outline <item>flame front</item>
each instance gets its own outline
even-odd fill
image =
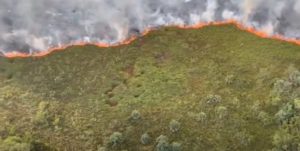
[[[117,0],[65,0],[63,6],[59,0],[38,1],[30,0],[24,0],[17,3],[13,1],[0,1],[0,55],[10,58],[19,57],[37,57],[44,56],[56,50],[62,50],[70,46],[91,44],[101,47],[113,47],[128,44],[141,35],[145,35],[158,27],[164,27],[169,26],[187,29],[198,29],[209,25],[217,26],[227,24],[234,24],[239,28],[250,32],[262,38],[270,38],[300,44],[300,0],[294,0],[287,1],[277,0],[171,0],[125,0],[121,1]]]
[[[267,38],[288,42],[293,43],[299,45],[300,45],[300,40],[294,39],[290,39],[280,35],[273,35],[271,36],[266,33],[265,32],[256,30],[255,28],[247,27],[240,23],[234,20],[227,20],[229,21],[216,22],[204,23],[200,23],[193,25],[185,26],[179,25],[175,25],[173,26],[182,29],[199,29],[208,26],[220,26],[230,24],[232,24],[239,28],[239,29],[247,31],[253,34],[262,38]],[[68,47],[73,46],[77,46],[94,45],[100,47],[100,48],[115,47],[122,45],[127,45],[129,44],[138,38],[137,36],[133,36],[119,43],[115,44],[101,43],[97,43],[81,42],[62,46],[58,47],[51,48],[47,50],[41,51],[38,53],[32,55],[24,53],[21,53],[16,51],[5,53],[4,56],[8,58],[16,58],[37,57],[42,57],[47,55],[53,52],[54,51],[58,51],[66,49]],[[144,36],[151,32],[152,28],[151,30],[150,28],[143,31],[142,36]]]

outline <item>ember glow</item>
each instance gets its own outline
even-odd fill
[[[43,0],[39,1],[29,0],[4,0],[0,2],[0,54],[9,57],[18,57],[43,56],[55,50],[60,50],[73,45],[82,45],[91,44],[103,47],[117,46],[123,44],[128,44],[137,37],[148,33],[152,29],[163,26],[175,26],[181,28],[199,28],[210,25],[234,24],[241,29],[246,30],[259,36],[265,38],[272,38],[300,44],[300,0],[195,0],[106,0],[64,0],[63,6],[60,0]]]

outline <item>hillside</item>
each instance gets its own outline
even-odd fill
[[[198,151],[241,150],[245,151],[262,150],[300,150],[300,51],[300,46],[280,41],[260,38],[247,32],[239,30],[231,25],[213,26],[198,29],[182,30],[174,28],[165,28],[152,32],[128,45],[109,48],[100,48],[93,46],[73,47],[38,58],[18,58],[12,59],[0,58],[0,150],[16,149],[21,150],[56,150],[79,151],[83,150],[100,151],[112,150],[135,151],[151,151],[155,149],[160,151],[181,149],[185,151]],[[159,135],[165,135],[169,140]]]

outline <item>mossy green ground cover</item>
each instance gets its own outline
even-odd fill
[[[94,46],[74,47],[39,58],[0,59],[0,150],[66,150],[70,151],[93,150],[125,150],[129,151],[176,150],[176,145],[181,144],[181,150],[191,151],[258,150],[300,150],[300,112],[299,104],[300,88],[297,82],[300,78],[296,71],[300,69],[300,46],[280,41],[260,38],[244,31],[239,30],[231,25],[217,27],[213,26],[201,29],[181,30],[174,28],[166,28],[158,30],[138,39],[129,45],[109,48],[99,48]],[[167,136],[168,140],[164,142],[165,148],[161,147],[162,143],[155,141],[161,135]],[[151,137],[149,143],[143,144],[140,137],[146,133]],[[283,84],[278,83],[278,79],[283,79]]]

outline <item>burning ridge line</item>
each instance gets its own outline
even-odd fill
[[[300,40],[299,40],[292,38],[287,38],[281,35],[271,35],[271,36],[264,32],[258,30],[253,27],[250,27],[246,26],[239,22],[235,20],[229,20],[225,21],[215,22],[203,23],[199,23],[192,25],[170,25],[165,27],[176,27],[180,29],[198,29],[209,26],[234,25],[241,30],[246,31],[255,35],[262,38],[266,38],[271,39],[288,42],[293,44],[300,45]],[[113,44],[109,44],[101,42],[97,43],[81,42],[74,43],[56,47],[50,48],[47,50],[38,52],[38,53],[29,54],[23,53],[17,51],[13,51],[2,54],[0,54],[0,56],[7,58],[19,58],[38,57],[42,57],[46,56],[55,51],[61,51],[71,46],[78,46],[93,45],[97,46],[101,48],[115,47],[123,45],[127,45],[136,40],[139,36],[132,36],[121,42]],[[150,28],[145,30],[144,30],[141,35],[142,36],[144,36],[155,29]]]

